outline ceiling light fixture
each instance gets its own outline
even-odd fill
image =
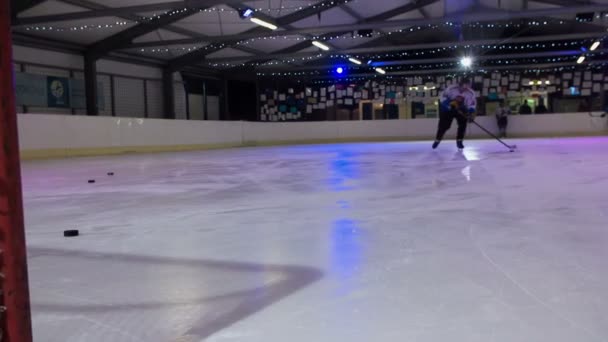
[[[268,28],[272,30],[276,30],[278,27],[278,26],[260,19],[255,17],[250,19],[253,22],[258,25]]]
[[[363,63],[359,60],[351,57],[350,59],[349,57],[349,61],[350,61],[355,64],[360,65]]]
[[[329,46],[326,45],[318,41],[313,41],[312,44],[325,51],[326,51],[330,50]]]
[[[239,15],[242,19],[250,18],[254,13],[254,10],[250,8],[246,8],[238,11]]]
[[[467,56],[464,56],[460,61],[461,65],[466,68],[470,68],[472,66],[473,62],[472,58]]]

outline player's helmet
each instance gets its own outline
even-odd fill
[[[464,78],[460,80],[459,85],[462,86],[469,86],[469,88],[472,84],[471,80],[468,78]]]

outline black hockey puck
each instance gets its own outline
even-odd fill
[[[107,175],[109,176],[113,176],[114,174],[114,172],[108,172]]]
[[[95,183],[95,180],[94,179],[90,179],[89,181],[88,179],[88,183]]]
[[[79,235],[79,230],[65,230],[63,234],[64,234],[64,237],[75,237]]]

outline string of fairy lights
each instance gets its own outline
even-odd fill
[[[255,12],[278,13],[293,12],[300,11],[307,8],[316,9],[333,7],[339,5],[360,1],[361,0],[335,0],[331,2],[311,2],[294,6],[285,5],[266,7],[260,7],[256,8],[248,7]],[[237,14],[241,11],[239,9],[235,9],[223,7],[209,7],[211,8],[199,9],[198,8],[198,12],[205,13],[226,13]],[[159,16],[163,14],[170,13],[169,11],[157,14],[152,14],[151,18]]]
[[[467,45],[459,45],[455,44],[451,46],[437,48],[417,51],[394,52],[390,52],[379,54],[370,55],[366,58],[375,59],[386,59],[410,57],[432,56],[438,54],[462,49],[499,50],[528,51],[532,49],[567,48],[582,46],[595,40],[587,39],[578,40],[543,43],[495,44]],[[331,58],[339,58],[343,59],[348,57],[348,55],[340,54],[342,55],[331,55]]]
[[[551,49],[580,47],[590,44],[595,40],[587,39],[582,40],[541,43],[507,44],[503,45],[484,44],[477,46],[465,44],[464,48],[471,52],[481,55],[493,50],[498,51],[502,50],[527,51],[534,49]],[[208,67],[223,68],[230,68],[247,66],[266,67],[285,65],[310,61],[321,58],[323,53],[310,56],[260,62],[252,62],[230,63],[225,62],[207,63]],[[408,57],[427,57],[439,54],[452,52],[463,48],[463,46],[453,45],[453,46],[429,49],[423,51],[401,52],[389,53],[372,55],[365,58],[358,56],[353,57],[369,60],[390,59]],[[484,64],[488,66],[495,65],[513,65],[525,63],[546,63],[569,62],[579,56],[564,56],[560,57],[518,59],[514,58],[495,60],[488,60]],[[391,66],[383,68],[388,71],[398,71],[419,69],[426,70],[441,68],[452,67],[459,64],[455,61],[446,63],[430,63],[425,65]],[[260,72],[258,76],[294,76],[317,75],[322,73],[309,73],[297,71],[299,72],[283,73],[272,72],[268,73]],[[158,49],[157,52],[169,52],[192,51],[196,49],[216,49],[224,46],[216,46],[196,47],[169,49]],[[352,56],[344,54],[329,55],[329,59],[334,63],[347,59]],[[356,67],[344,69],[351,71],[360,69]],[[590,54],[590,58],[598,54]],[[326,75],[333,71],[325,71]],[[599,54],[604,55],[605,51]]]
[[[496,59],[496,60],[489,59],[484,61],[483,66],[479,66],[480,69],[501,66],[509,66],[541,64],[570,63],[578,62],[580,55],[571,55],[569,56],[550,57],[524,58]],[[461,67],[461,62],[457,61],[451,61],[453,62],[434,63],[410,65],[390,66],[382,68],[388,72],[397,72],[421,70],[453,69]],[[313,71],[280,71],[258,72],[257,75],[261,77],[283,77],[304,76],[308,77],[321,76],[332,76],[335,70],[315,70]],[[350,67],[344,66],[343,69],[347,74],[352,73],[361,73],[366,72],[366,68],[359,66],[354,66]],[[600,68],[607,64],[603,60],[586,65],[589,68]],[[607,55],[606,51],[597,53],[591,53],[587,54],[588,57],[603,56]],[[343,79],[343,77],[338,78]]]
[[[265,62],[257,62],[249,63],[251,62],[233,63],[208,63],[205,65],[212,67],[219,67],[228,68],[250,66],[272,66],[283,65],[291,63],[305,62],[314,60],[320,58],[324,56],[323,54],[317,54],[317,55],[278,60],[272,60]]]
[[[546,51],[551,49],[568,48],[578,48],[590,44],[595,40],[589,39],[578,40],[558,41],[547,43],[531,43],[509,44],[500,45],[494,44],[468,45],[461,45],[455,44],[451,46],[413,51],[403,51],[369,55],[357,54],[353,55],[343,54],[338,54],[324,55],[334,64],[352,57],[365,61],[372,60],[390,60],[403,58],[422,57],[431,57],[439,55],[443,55],[452,56],[453,52],[465,49],[470,52],[477,55],[485,54],[489,52],[500,51],[530,51],[535,49]],[[317,54],[313,56],[288,58],[275,60],[267,62],[213,62],[205,64],[211,67],[232,68],[236,67],[253,66],[253,67],[279,65],[309,61],[323,57],[323,54]]]
[[[228,46],[225,44],[217,44],[219,45],[196,46],[185,47],[169,48],[161,48],[143,49],[138,50],[142,52],[163,53],[187,52],[199,50],[212,50],[221,49]]]
[[[147,16],[140,15],[136,21],[118,21],[106,22],[94,24],[66,26],[56,25],[39,25],[27,26],[22,29],[28,31],[51,31],[55,32],[76,31],[105,30],[115,27],[141,23],[147,23],[161,18],[167,16],[171,16],[183,13],[189,11],[195,13],[225,13],[238,14],[240,10],[221,7],[212,7],[208,8],[194,9],[188,8],[178,9],[157,13]],[[261,12],[281,14],[285,12],[293,12],[300,11],[306,8],[319,9],[332,7],[343,4],[359,1],[360,0],[335,0],[331,2],[322,2],[316,3],[310,2],[296,6],[289,6],[283,5],[276,7],[266,7],[252,8],[255,12]]]
[[[258,76],[263,77],[286,77],[303,76],[307,77],[328,76],[334,78],[330,72],[322,71],[298,71],[294,72],[277,72],[257,73]],[[428,70],[432,70],[453,69],[458,68],[459,64],[456,62],[452,63],[440,63],[440,64],[412,67],[410,66],[406,68],[399,70],[390,70],[386,68],[387,71],[405,71]],[[547,61],[537,61],[536,63],[540,64],[545,63],[550,63]],[[343,78],[342,77],[338,80],[346,80],[350,79],[349,77]],[[385,77],[389,76],[375,75],[373,76]],[[491,67],[491,65],[487,65],[486,67]],[[360,70],[361,73],[365,72]],[[369,75],[364,76],[368,77]]]
[[[283,5],[276,7],[263,7],[253,8],[251,9],[257,12],[274,13],[296,12],[308,7],[317,8],[322,8],[330,5],[319,3],[314,3],[310,2],[305,5],[289,6]],[[198,12],[209,13],[237,13],[240,11],[238,10],[222,7],[210,7],[212,8],[202,9]],[[358,1],[356,0],[349,1],[336,1],[336,3],[344,3]]]
[[[388,75],[384,76],[378,75],[356,76],[337,79],[333,78],[312,80],[303,78],[294,80],[295,83],[321,85],[349,84],[366,82],[371,81],[381,81],[387,85],[404,85],[417,78],[417,83],[434,82],[438,76],[447,79],[453,79],[464,76],[468,77],[488,75],[489,74],[498,74],[504,76],[513,75],[517,75],[539,79],[544,78],[555,73],[572,72],[582,69],[574,65],[563,66],[547,68],[531,68],[516,70],[501,70],[501,71],[481,69],[477,70],[473,73],[467,72],[448,73],[439,75],[430,75],[426,74],[414,75]],[[604,71],[608,65],[608,61],[591,65],[587,65],[584,70],[597,72]],[[530,84],[522,84],[522,87],[526,87],[539,86],[537,82]],[[540,86],[549,86],[546,83]],[[553,86],[553,83],[548,84]]]
[[[314,9],[320,9],[333,7],[353,2],[359,0],[333,0],[335,1],[328,2],[308,3],[307,5],[287,6],[282,5],[277,7],[270,7],[266,8],[262,7],[258,8],[252,8],[248,7],[247,9],[253,12],[266,12],[272,14],[274,13],[279,14],[283,14],[283,12],[293,12],[300,11],[307,8]],[[218,13],[239,14],[244,9],[233,9],[222,7],[212,7],[208,8],[202,8],[196,9],[188,8],[178,9],[170,11],[166,11],[159,13],[155,13],[150,16],[140,16],[139,21],[152,21],[168,15],[170,16],[188,11],[195,13]]]
[[[263,40],[281,40],[304,41],[312,39],[319,39],[327,41],[337,39],[367,39],[379,36],[388,35],[426,30],[437,30],[447,28],[475,28],[492,29],[519,28],[533,26],[560,25],[566,25],[570,22],[554,19],[556,20],[534,21],[535,20],[516,22],[511,21],[503,23],[485,23],[479,22],[467,23],[447,22],[439,24],[416,25],[411,27],[392,30],[386,30],[383,32],[373,32],[367,35],[349,34],[340,34],[331,36],[321,35],[314,35],[310,37],[292,36],[258,37],[246,40],[240,43],[243,44]],[[68,26],[54,25],[41,25],[29,26],[23,27],[27,31],[53,31],[57,32],[72,31],[97,30],[103,30],[116,27],[152,21],[157,20],[166,15],[174,15],[193,10],[185,8],[183,9],[146,16],[140,16],[138,21],[116,21],[93,24]],[[229,10],[222,8],[212,8],[210,9],[201,9],[196,12],[238,12],[235,10]],[[305,6],[294,7],[294,10],[300,10],[307,7]],[[342,0],[341,3],[348,3],[357,0]],[[331,6],[328,4],[317,6],[320,7],[326,7]]]
[[[591,39],[581,39],[576,40],[545,42],[512,44],[492,44],[470,45],[460,45],[456,44],[432,49],[427,49],[415,51],[403,51],[369,55],[355,55],[352,57],[377,60],[382,59],[406,58],[417,57],[432,56],[444,53],[450,53],[454,51],[465,49],[477,54],[485,53],[491,50],[506,51],[524,51],[579,47],[589,44],[597,40]],[[241,62],[237,63],[223,62],[217,62],[207,63],[207,66],[213,67],[228,68],[250,66],[256,67],[259,66],[280,65],[289,63],[304,62],[313,60],[322,57],[322,53],[315,56],[300,57],[267,62]],[[202,48],[206,50],[223,48],[225,45],[209,45],[205,47],[198,46],[190,47],[140,49],[140,52],[150,52],[154,53],[165,52],[172,52],[176,53],[193,51]],[[329,58],[333,59],[338,58],[343,60],[352,56],[339,53],[338,55],[330,55]]]
[[[51,25],[47,26],[29,26],[24,28],[25,31],[48,31],[57,32],[76,31],[80,31],[103,30],[112,29],[118,27],[122,27],[134,23],[130,21],[116,21],[111,23],[97,24],[91,24],[71,26],[55,26]]]

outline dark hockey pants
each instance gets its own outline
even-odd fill
[[[463,140],[466,132],[467,123],[467,119],[464,114],[460,114],[457,110],[453,109],[447,111],[440,111],[440,115],[439,120],[438,129],[436,137],[436,140],[441,141],[443,138],[445,133],[450,129],[453,119],[456,119],[458,126],[457,136],[457,140]]]

